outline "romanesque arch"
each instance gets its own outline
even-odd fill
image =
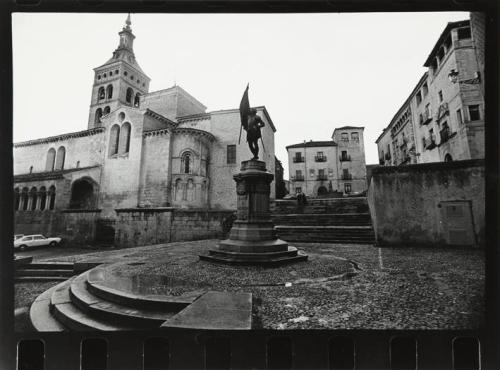
[[[132,103],[132,99],[134,94],[132,88],[128,88],[126,91],[126,102],[130,104]]]
[[[107,95],[107,99],[111,99],[113,95],[113,85],[111,84],[109,85],[108,85],[106,89]]]
[[[91,178],[85,177],[74,181],[71,188],[71,195],[69,208],[74,209],[92,209],[96,207],[96,193],[97,185]]]
[[[119,150],[119,154],[125,154],[129,152],[130,145],[131,125],[129,122],[125,122],[121,127],[120,129]]]
[[[114,124],[111,128],[110,132],[109,153],[110,156],[114,155],[118,153],[119,140],[120,132],[120,126],[116,124]]]
[[[47,153],[46,164],[46,171],[53,171],[55,162],[56,152],[54,148],[50,148]]]
[[[101,108],[98,108],[95,113],[95,119],[94,121],[96,125],[100,123],[101,123],[101,119],[103,115],[103,113]]]
[[[65,157],[65,153],[66,151],[64,146],[60,146],[57,151],[56,161],[55,168],[56,170],[60,170],[64,169]]]

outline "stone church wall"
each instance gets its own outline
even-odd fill
[[[143,139],[142,162],[140,179],[139,198],[139,205],[143,207],[148,207],[153,206],[158,207],[163,207],[168,205],[170,188],[170,171],[169,164],[171,141],[171,137],[169,133],[163,132],[164,133],[150,134],[145,135]]]
[[[420,164],[398,167],[380,166],[373,169],[368,195],[369,205],[378,245],[387,245],[410,246],[414,245],[435,246],[447,244],[461,244],[468,237],[475,245],[484,246],[485,242],[485,175],[484,160],[468,160],[462,161]]]
[[[31,145],[15,145],[14,150],[14,175],[21,174],[28,174],[31,166],[33,166],[32,172],[46,172],[47,153],[51,147],[57,152],[58,148],[62,146],[65,148],[65,154],[64,169],[92,166],[103,163],[103,151],[105,134],[102,132],[96,134],[85,136],[75,136],[79,133],[74,133],[74,137],[70,136],[73,134],[63,135],[58,136],[62,139],[46,140],[50,142],[43,142]]]

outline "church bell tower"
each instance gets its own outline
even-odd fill
[[[131,26],[130,13],[126,20],[125,25],[119,33],[119,44],[112,56],[106,63],[94,69],[95,74],[90,107],[89,112],[88,129],[101,126],[101,121],[102,117],[124,105],[136,108],[140,108],[140,97],[149,91],[150,78],[144,73],[136,61],[133,49],[133,44],[135,37],[130,27]]]

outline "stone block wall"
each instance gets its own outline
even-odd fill
[[[117,210],[117,217],[115,235],[115,244],[120,246],[129,247],[162,243],[217,238],[221,238],[225,236],[224,223],[233,215],[232,211],[219,210],[215,211],[207,210],[179,210],[168,207],[162,208],[134,208]]]
[[[474,246],[485,246],[485,175],[484,160],[468,160],[445,163],[431,163],[397,167],[380,166],[372,169],[372,177],[368,192],[368,198],[377,244],[384,245],[413,246],[413,245],[436,246],[455,243],[450,241],[454,237],[448,234],[447,224],[451,219],[444,212],[448,204],[464,204],[463,212],[470,216],[470,220],[464,223],[464,230],[471,233]]]
[[[75,244],[90,244],[94,242],[95,227],[96,225],[95,221],[100,212],[97,210],[88,210],[83,212],[81,211],[19,211],[15,212],[15,233],[28,235],[31,234],[42,234],[48,237],[62,237],[64,245]]]

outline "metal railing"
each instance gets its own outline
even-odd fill
[[[304,175],[294,175],[296,176],[292,176],[292,181],[304,181]]]
[[[326,162],[327,158],[326,156],[315,156],[315,162]]]
[[[305,161],[304,157],[293,157],[293,163],[300,163]]]
[[[339,160],[342,162],[347,161],[351,161],[351,156],[349,155],[343,155],[339,157]]]
[[[342,174],[341,176],[341,180],[352,180],[352,174]]]
[[[327,175],[325,174],[321,175],[319,175],[317,176],[317,180],[322,181],[327,180]]]

